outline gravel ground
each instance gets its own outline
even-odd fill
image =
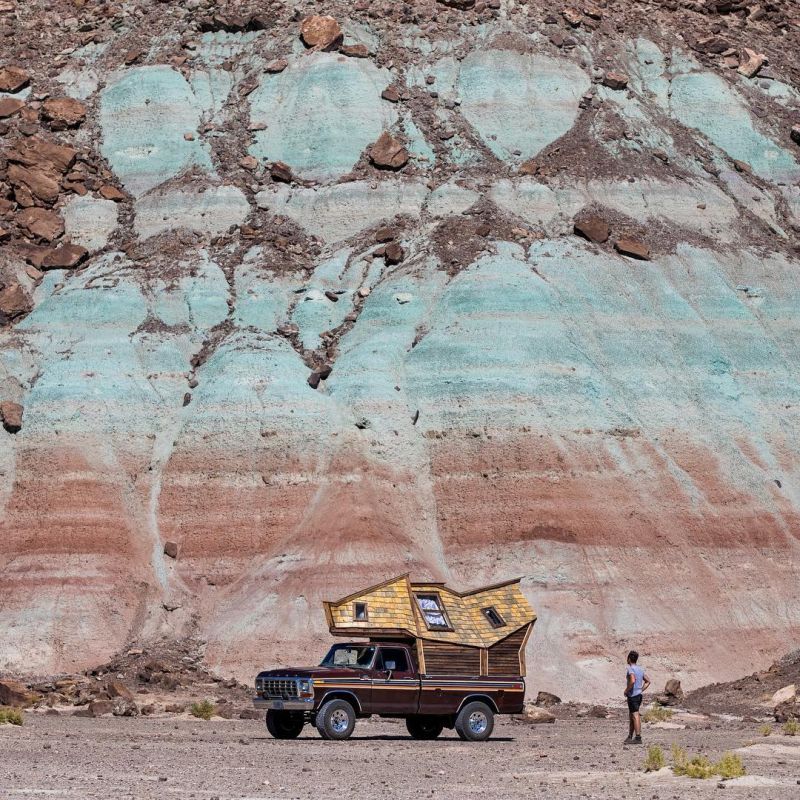
[[[647,748],[622,747],[625,732],[623,719],[558,719],[555,724],[531,726],[501,718],[489,743],[465,744],[449,731],[435,742],[417,742],[408,738],[402,721],[359,721],[354,737],[346,743],[323,742],[310,727],[296,742],[269,739],[261,721],[180,718],[112,718],[92,719],[27,714],[24,727],[0,726],[0,797],[99,798],[197,798],[201,800],[237,798],[350,798],[365,794],[394,798],[461,798],[477,795],[493,798],[647,798],[719,797],[718,779],[701,781],[675,777],[667,770],[646,775],[642,769]],[[678,716],[671,722],[688,726],[684,729],[647,729],[646,744],[659,744],[668,752],[672,742],[714,758],[729,750],[739,750],[749,775],[724,784],[725,796],[763,800],[800,798],[800,737],[760,736],[757,723]]]

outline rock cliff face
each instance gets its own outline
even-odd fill
[[[106,659],[132,641],[200,633],[211,665],[247,679],[256,667],[316,656],[327,636],[319,602],[403,571],[469,586],[522,574],[524,589],[540,616],[529,647],[531,685],[579,698],[613,695],[621,656],[637,645],[653,671],[679,675],[687,687],[765,667],[800,633],[800,254],[800,64],[800,15],[794,2],[613,0],[565,7],[523,0],[318,3],[0,1],[1,237],[0,310],[0,670],[44,673],[83,667]]]

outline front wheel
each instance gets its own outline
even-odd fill
[[[336,699],[323,703],[316,716],[316,726],[323,739],[336,740],[343,740],[349,738],[354,730],[356,719],[356,714],[352,705],[345,700]]]
[[[419,715],[406,718],[406,726],[408,731],[412,738],[419,740],[431,740],[436,738],[443,732],[444,724],[440,718],[432,715]]]
[[[483,741],[489,738],[492,732],[494,723],[494,713],[488,705],[480,701],[473,701],[465,705],[458,714],[454,727],[459,737],[466,741]]]
[[[266,714],[266,727],[273,738],[280,739],[293,739],[298,737],[304,726],[304,718],[302,712],[268,710]]]

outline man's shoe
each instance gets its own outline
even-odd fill
[[[628,736],[623,742],[624,745],[632,744],[634,741],[633,737]]]
[[[631,744],[637,745],[641,745],[642,744],[642,740],[641,736],[636,736],[631,740]]]

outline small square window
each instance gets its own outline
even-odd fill
[[[366,602],[355,602],[353,609],[353,619],[356,621],[368,621],[368,607]]]
[[[452,630],[448,617],[438,594],[430,593],[432,594],[417,594],[416,599],[424,620],[429,630]]]
[[[481,610],[487,621],[491,624],[493,628],[498,628],[506,626],[506,622],[493,606],[489,607],[483,608]]]

